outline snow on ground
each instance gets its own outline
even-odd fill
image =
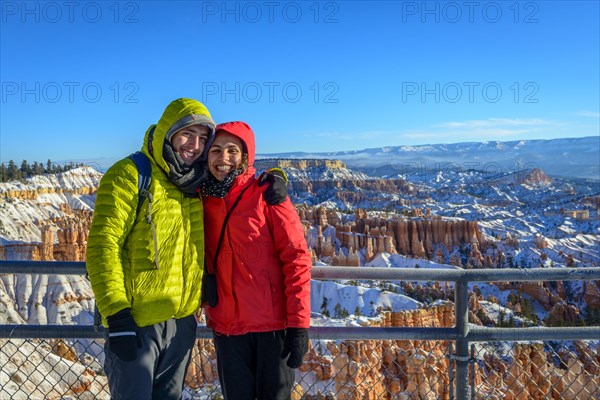
[[[81,189],[85,192],[98,187],[102,174],[90,167],[81,167],[58,174],[38,175],[31,177],[25,182],[16,181],[0,183],[0,244],[8,242],[39,243],[42,239],[39,227],[42,222],[68,215],[60,208],[66,204],[73,210],[92,210],[95,200],[95,195],[83,194],[77,194]],[[39,192],[34,200],[28,200],[3,197],[8,191],[17,192]]]
[[[366,316],[376,316],[384,309],[388,309],[393,311],[408,310],[413,310],[423,306],[423,304],[405,295],[383,291],[379,289],[362,286],[344,284],[332,281],[321,281],[312,279],[311,282],[311,310],[314,312],[323,313],[328,312],[331,317],[336,318],[342,318],[342,313],[347,312],[347,314],[360,314]]]
[[[438,269],[460,269],[460,268],[452,265],[442,264],[425,259],[416,259],[399,254],[379,253],[370,261],[364,264],[364,267],[377,267],[388,268],[392,267],[401,268],[424,268],[429,269],[433,268]]]

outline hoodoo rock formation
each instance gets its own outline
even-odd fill
[[[0,196],[4,196],[11,199],[30,200],[37,200],[40,196],[50,194],[73,195],[89,195],[93,194],[97,191],[97,187],[85,187],[69,188],[67,189],[59,187],[41,187],[34,189],[8,189],[0,191]]]
[[[405,204],[400,194],[413,195],[417,192],[414,186],[404,179],[391,179],[373,178],[359,172],[348,170],[343,162],[339,160],[309,159],[296,160],[290,159],[263,159],[255,161],[255,167],[260,171],[275,167],[284,169],[289,176],[288,191],[292,197],[307,194],[321,196],[325,198],[335,198],[345,204],[360,204],[364,202],[371,202],[385,196],[387,205],[396,206]]]
[[[70,216],[57,218],[44,222],[44,225],[39,227],[41,239],[41,243],[33,243],[29,244],[17,243],[8,243],[3,246],[0,244],[0,255],[4,253],[4,259],[18,260],[47,261],[85,261],[87,245],[87,238],[92,217],[92,211],[71,211]]]
[[[381,253],[400,254],[415,258],[423,258],[451,263],[450,251],[455,247],[469,244],[470,250],[468,259],[472,266],[480,267],[491,262],[484,259],[481,250],[487,248],[487,242],[475,221],[446,221],[438,218],[424,219],[407,219],[403,217],[382,218],[378,217],[368,217],[365,210],[359,209],[355,212],[355,218],[353,222],[342,223],[336,212],[322,207],[313,208],[300,205],[297,210],[301,220],[306,221],[305,232],[307,236],[311,226],[317,226],[317,244],[314,249],[316,256],[320,259],[335,257],[337,262],[346,262],[342,264],[332,263],[332,265],[355,265],[347,263],[340,254],[340,248],[352,249],[348,254],[358,250],[364,250],[366,261],[371,261],[376,255]],[[336,235],[322,236],[325,228],[333,228]],[[340,246],[334,245],[335,239]]]

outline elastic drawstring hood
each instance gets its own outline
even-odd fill
[[[171,165],[166,162],[163,153],[165,140],[169,142],[174,134],[178,131],[186,127],[194,125],[206,126],[209,130],[209,136],[205,147],[202,154],[194,164],[205,164],[206,156],[208,149],[214,140],[215,124],[208,110],[203,104],[196,100],[188,98],[181,98],[171,102],[165,109],[157,124],[150,126],[146,132],[142,151],[154,159],[160,168],[164,170],[167,175],[171,177],[169,173],[172,169],[175,170],[175,174],[181,174],[183,167],[175,166],[180,160],[175,159],[169,160]]]
[[[244,181],[255,174],[255,169],[253,165],[255,157],[255,141],[254,134],[249,125],[241,121],[234,121],[220,124],[216,126],[215,135],[220,131],[226,132],[240,139],[243,147],[243,153],[245,154],[244,161],[242,168],[231,172],[224,180],[219,181],[210,173],[201,183],[200,188],[203,195],[221,198],[225,197],[232,185],[240,175]]]
[[[235,136],[241,140],[244,147],[244,151],[247,155],[248,159],[248,168],[253,167],[254,162],[255,158],[255,137],[253,132],[249,125],[244,122],[240,121],[233,121],[220,124],[216,126],[215,131],[216,132],[221,130],[229,133]]]

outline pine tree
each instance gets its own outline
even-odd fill
[[[44,173],[44,168],[43,163],[34,162],[33,167],[33,174],[38,175],[40,175]]]
[[[0,182],[7,182],[8,180],[8,170],[4,163],[0,164]]]
[[[328,317],[330,316],[328,309],[328,300],[324,295],[323,300],[321,307],[321,310],[322,314]]]
[[[30,176],[31,174],[31,168],[26,160],[22,160],[20,171],[22,175],[23,178],[26,178]]]
[[[504,326],[505,315],[505,311],[503,310],[499,311],[497,326],[502,327]]]
[[[342,314],[342,308],[340,303],[337,303],[334,307],[334,318],[341,319],[339,318],[343,318]]]
[[[13,160],[9,160],[8,167],[8,176],[9,180],[20,180],[21,178],[21,173],[17,166]]]

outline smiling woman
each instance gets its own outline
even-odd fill
[[[215,140],[208,152],[209,176],[200,184],[204,208],[206,265],[205,276],[212,276],[213,296],[206,298],[204,303],[208,326],[213,329],[219,379],[225,399],[289,399],[294,379],[294,368],[299,368],[308,349],[308,330],[310,323],[310,270],[312,262],[299,216],[287,194],[273,202],[255,173],[255,138],[252,130],[244,121],[222,123],[215,128]],[[212,283],[207,279],[207,288]]]
[[[225,131],[220,131],[215,140],[208,153],[208,161],[209,169],[212,174],[218,181],[222,181],[233,171],[239,169],[245,169],[244,164],[247,164],[247,157],[244,157],[243,144],[239,138]]]

